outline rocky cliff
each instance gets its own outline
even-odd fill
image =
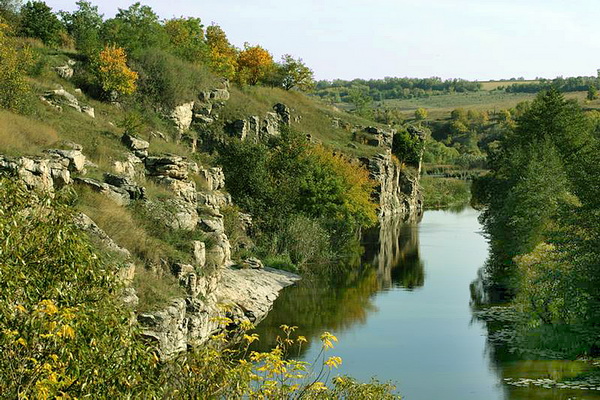
[[[264,268],[258,259],[244,259],[238,267],[233,265],[230,242],[225,230],[222,208],[233,204],[231,197],[225,190],[225,178],[221,168],[196,162],[180,155],[151,152],[148,140],[125,133],[120,140],[126,155],[100,174],[88,174],[86,169],[91,168],[98,172],[100,168],[87,160],[83,147],[74,143],[61,143],[61,148],[46,150],[44,155],[33,157],[9,157],[0,155],[0,173],[7,173],[21,179],[29,188],[52,194],[64,186],[77,185],[104,196],[119,207],[134,205],[157,224],[158,229],[199,233],[204,239],[192,241],[190,261],[185,263],[162,259],[160,265],[143,265],[126,249],[118,245],[87,215],[79,214],[76,222],[100,245],[122,260],[118,277],[125,287],[121,296],[126,306],[136,309],[138,298],[132,282],[140,268],[146,268],[158,275],[171,273],[185,293],[172,299],[166,307],[150,312],[138,313],[137,319],[145,336],[156,343],[162,357],[167,359],[191,346],[203,343],[212,335],[224,329],[219,322],[222,316],[234,320],[234,325],[249,321],[256,324],[266,316],[281,289],[294,283],[300,277],[286,272]],[[280,134],[281,128],[299,120],[301,116],[293,114],[289,107],[280,103],[273,105],[272,112],[231,121],[219,120],[218,112],[229,99],[228,82],[223,82],[222,87],[200,93],[197,100],[179,106],[165,116],[172,119],[179,133],[178,140],[189,140],[192,153],[197,150],[198,140],[213,140],[187,134],[192,123],[201,135],[216,123],[222,124],[224,133],[242,140],[261,141]],[[363,161],[377,184],[375,196],[380,205],[379,214],[382,220],[394,216],[407,219],[421,214],[422,203],[418,187],[418,172],[404,167],[391,155],[394,132],[371,127],[357,127],[352,139],[367,145],[381,148],[381,153]],[[76,102],[76,98],[62,88],[45,94],[40,100],[60,110],[66,105],[94,118],[93,110]],[[169,194],[160,198],[148,195],[148,184],[158,187]],[[251,216],[239,214],[242,224],[250,224]],[[154,131],[150,136],[165,141],[163,134]]]

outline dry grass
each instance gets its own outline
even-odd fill
[[[92,191],[86,188],[78,188],[79,198],[79,209],[86,214],[119,245],[127,249],[135,256],[139,258],[148,264],[159,264],[162,257],[173,252],[172,248],[148,233],[140,222],[135,219],[128,208],[121,207],[103,195]]]
[[[139,299],[139,303],[137,307],[137,312],[145,312],[158,310],[166,305],[175,298],[185,296],[184,290],[180,287],[178,282],[172,275],[166,274],[163,276],[158,276],[153,272],[144,268],[137,268],[134,279],[133,286]]]
[[[235,119],[246,118],[251,115],[262,117],[268,112],[273,112],[272,106],[280,102],[291,108],[293,118],[299,115],[300,121],[292,121],[292,127],[301,132],[309,134],[327,146],[354,156],[368,156],[377,153],[379,149],[365,145],[359,144],[357,149],[347,147],[352,141],[352,128],[348,130],[333,127],[333,118],[339,118],[351,126],[373,126],[378,124],[354,115],[349,114],[329,105],[324,104],[317,97],[310,97],[303,93],[295,91],[287,91],[283,89],[257,86],[240,89],[231,88],[231,98],[225,105],[221,112],[222,118],[230,121]]]
[[[501,86],[507,86],[515,84],[518,85],[523,84],[538,83],[538,81],[536,80],[516,80],[514,81],[507,80],[503,81],[484,81],[480,82],[482,85],[482,89],[488,91],[490,91],[496,89]]]
[[[48,148],[59,139],[58,133],[50,126],[39,121],[33,120],[24,116],[12,113],[8,111],[0,110],[0,152],[4,154],[18,155],[19,154],[37,154],[43,149]]]

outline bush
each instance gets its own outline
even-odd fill
[[[15,111],[23,111],[27,103],[30,88],[27,82],[26,73],[29,68],[33,65],[33,58],[32,53],[29,47],[20,47],[15,39],[9,36],[9,27],[0,21],[0,107]]]
[[[131,70],[127,65],[127,55],[124,49],[116,46],[106,46],[99,54],[94,66],[96,77],[100,86],[104,92],[108,94],[112,97],[112,93],[129,95],[134,93],[136,89],[136,80],[139,78],[137,72]]]
[[[214,84],[215,78],[202,66],[192,64],[162,50],[150,49],[138,54],[133,64],[140,77],[138,93],[139,102],[148,104],[154,108],[171,110],[177,105],[194,100],[202,90],[206,90]]]

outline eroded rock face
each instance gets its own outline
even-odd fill
[[[29,189],[43,191],[41,192],[52,193],[56,190],[73,182],[69,169],[69,161],[64,159],[49,159],[21,157],[12,158],[7,156],[0,155],[0,172],[4,172],[15,176],[26,184]]]
[[[189,297],[185,299],[175,299],[165,310],[138,315],[138,321],[143,328],[143,335],[156,341],[162,358],[168,359],[192,346],[204,343],[214,334],[222,330],[215,317],[227,316],[239,322],[246,320],[256,324],[265,318],[280,290],[294,283],[299,277],[288,272],[269,269],[238,269],[224,268],[213,274],[205,276],[199,275],[191,265],[179,265],[177,273],[188,293]],[[229,305],[229,311],[225,311],[218,304]]]
[[[145,164],[148,175],[157,177],[158,176],[167,177],[180,180],[186,180],[188,177],[189,164],[186,162],[184,157],[173,155],[163,155],[161,156],[153,156],[145,158]]]
[[[148,155],[149,142],[148,142],[130,134],[124,134],[121,139],[122,143],[130,149],[138,158],[143,159],[147,157]]]
[[[123,188],[119,187],[106,183],[98,181],[94,179],[77,177],[75,180],[78,183],[86,186],[96,192],[104,195],[113,201],[117,204],[121,206],[125,206],[129,204],[132,199],[129,192]]]
[[[191,102],[182,104],[176,107],[171,113],[170,118],[174,121],[178,131],[182,133],[188,130],[193,120],[193,116],[194,102]]]
[[[391,150],[388,149],[385,153],[378,154],[370,159],[362,159],[370,173],[371,178],[377,182],[376,194],[379,205],[379,217],[383,218],[395,215],[403,215],[407,216],[411,215],[418,216],[422,214],[423,208],[423,204],[422,197],[419,191],[419,178],[418,171],[411,173],[407,170],[403,170],[399,164],[392,159]]]

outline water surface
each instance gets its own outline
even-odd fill
[[[350,375],[365,382],[375,375],[380,381],[392,381],[406,400],[457,399],[568,399],[573,393],[551,389],[535,388],[517,388],[503,384],[505,377],[520,376],[545,377],[549,368],[580,372],[583,367],[560,364],[538,364],[534,361],[496,359],[497,350],[489,348],[486,326],[472,315],[469,286],[486,260],[488,249],[477,219],[478,212],[469,207],[459,211],[427,211],[419,224],[404,224],[399,221],[391,221],[379,230],[366,235],[365,251],[361,267],[338,273],[337,279],[306,279],[297,286],[286,289],[275,303],[273,311],[258,327],[263,351],[273,345],[281,324],[295,325],[299,327],[298,333],[307,337],[311,343],[299,354],[302,360],[313,361],[320,351],[319,334],[330,330],[340,341],[330,353],[342,357],[343,363],[337,373]],[[589,391],[577,391],[578,399],[593,398]]]

